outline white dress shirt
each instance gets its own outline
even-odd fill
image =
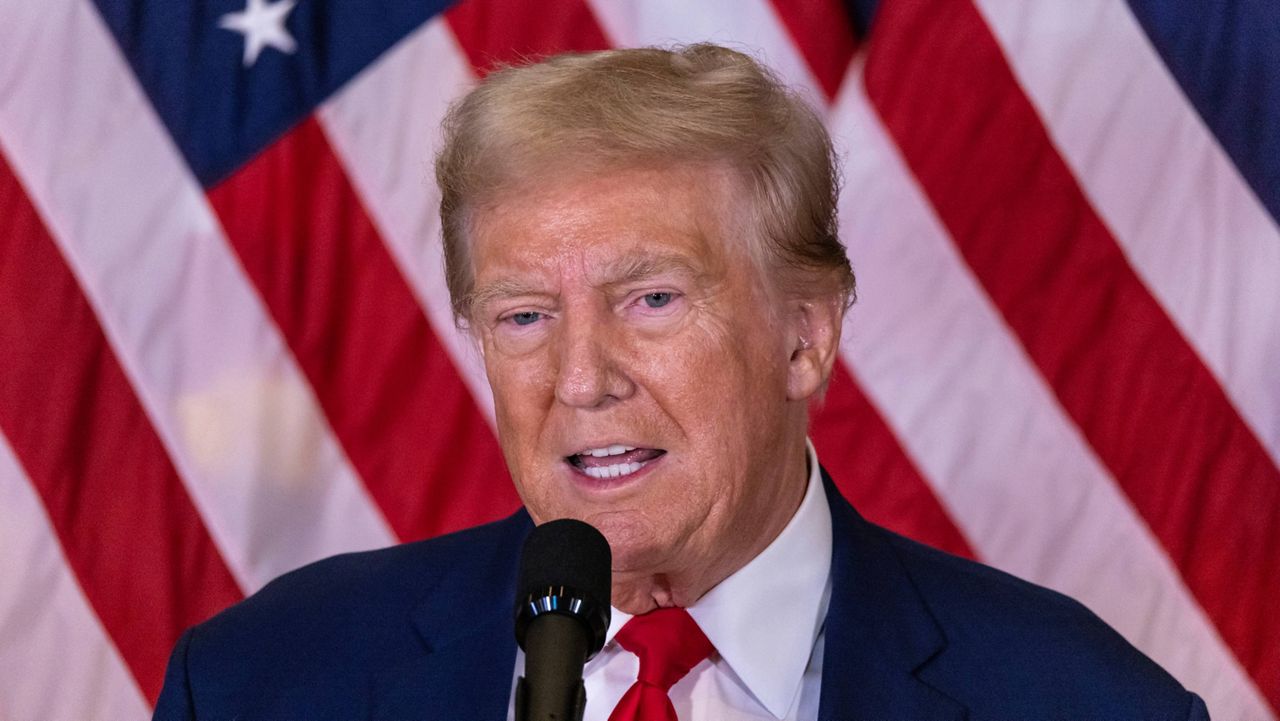
[[[830,594],[831,520],[815,450],[807,443],[808,487],[798,510],[777,538],[750,562],[709,591],[688,610],[717,651],[695,667],[668,692],[680,721],[811,721],[817,718],[822,664],[823,628]],[[632,616],[614,607],[604,649],[586,664],[583,675],[587,698],[584,721],[606,721],[618,701],[638,677],[639,659],[616,643],[613,637]],[[518,651],[514,677],[524,674],[524,654]],[[511,707],[507,718],[515,718]]]

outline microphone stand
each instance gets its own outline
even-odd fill
[[[607,610],[564,587],[546,589],[545,594],[531,594],[517,612],[517,636],[525,652],[525,673],[517,682],[515,694],[515,721],[581,721],[585,710],[586,697],[582,674],[584,664],[602,645],[608,616]]]
[[[532,721],[537,718],[538,711],[531,711],[529,707],[527,687],[525,678],[521,677],[517,683],[515,697],[516,708],[515,721]],[[559,715],[554,711],[547,712],[542,718],[551,719],[565,719],[573,721],[582,721],[585,707],[585,692],[580,681],[577,690],[577,695],[574,705],[565,708],[563,712],[566,715]]]
[[[515,721],[582,721],[587,698],[581,672],[587,655],[587,640],[578,620],[565,615],[549,614],[530,626],[526,643],[528,650],[526,654],[525,675],[518,680],[515,692]]]

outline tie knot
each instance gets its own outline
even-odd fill
[[[631,619],[620,629],[615,639],[624,648],[638,656],[640,664],[638,681],[658,687],[665,693],[695,666],[710,655],[715,649],[692,618],[684,608],[662,608]]]

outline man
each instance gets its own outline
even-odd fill
[[[451,112],[438,165],[448,285],[460,325],[478,342],[493,391],[500,444],[526,509],[509,520],[423,543],[330,559],[287,575],[182,638],[173,655],[156,718],[381,718],[500,719],[511,715],[511,689],[524,664],[511,634],[518,549],[533,524],[567,516],[584,520],[602,530],[613,550],[613,618],[605,650],[586,666],[587,719],[1206,718],[1204,704],[1077,603],[990,569],[922,547],[861,520],[824,476],[807,438],[807,409],[828,381],[855,281],[836,232],[834,162],[828,138],[817,117],[748,56],[722,48],[700,45],[677,51],[649,49],[562,56],[493,74]]]

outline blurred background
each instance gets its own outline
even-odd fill
[[[1268,0],[879,0],[467,0],[454,6],[421,0],[0,0],[0,720],[146,718],[178,634],[289,570],[327,555],[427,537],[506,516],[518,506],[493,434],[491,399],[475,352],[453,327],[440,264],[432,157],[447,104],[497,64],[566,50],[715,41],[755,54],[826,116],[843,162],[842,233],[860,283],[835,377],[811,431],[822,462],[863,514],[902,533],[1076,596],[1204,698],[1216,719],[1275,719],[1280,705],[1280,112],[1280,10]]]

